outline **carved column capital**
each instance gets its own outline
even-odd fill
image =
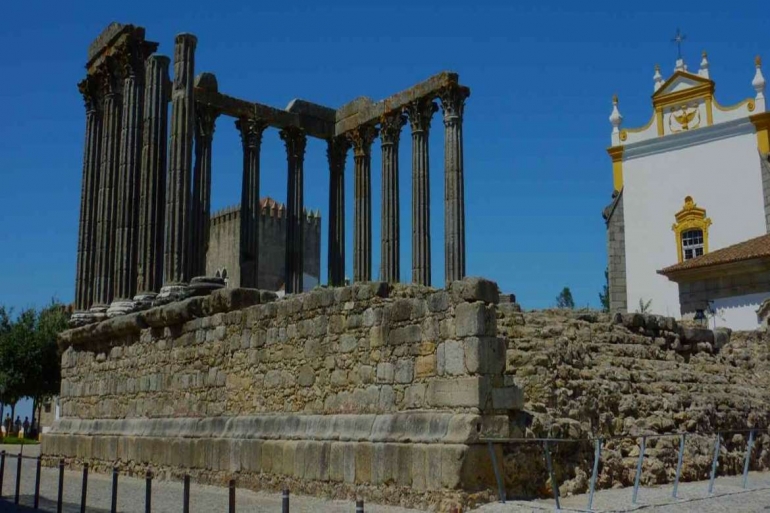
[[[280,138],[284,141],[288,158],[304,159],[307,138],[304,130],[296,127],[288,127],[280,130]]]
[[[85,107],[87,113],[97,112],[100,108],[100,97],[99,82],[97,78],[92,75],[89,75],[78,83],[78,89],[83,97]]]
[[[434,113],[438,112],[438,105],[430,98],[425,97],[411,102],[404,108],[404,112],[408,117],[411,129],[413,133],[420,132],[428,132],[430,128],[432,118]]]
[[[349,139],[343,136],[337,136],[327,140],[327,159],[331,169],[333,169],[341,164],[343,169],[347,153],[351,146]]]
[[[445,88],[440,91],[438,96],[441,102],[441,106],[443,111],[445,125],[455,123],[462,120],[464,109],[465,101],[470,95],[470,88],[453,85]]]
[[[399,141],[402,127],[406,124],[407,118],[403,113],[399,112],[386,113],[380,117],[380,134],[382,145],[397,144]]]
[[[364,157],[370,155],[371,150],[371,146],[374,140],[378,136],[378,131],[376,127],[372,125],[362,125],[350,131],[345,134],[353,148],[355,157]]]
[[[257,149],[261,144],[263,131],[267,128],[267,124],[263,120],[256,118],[241,118],[235,122],[235,126],[239,130],[244,149]],[[211,132],[213,135],[213,119],[212,122],[212,128]]]
[[[116,56],[111,56],[106,58],[105,62],[97,69],[93,76],[99,82],[99,86],[105,97],[108,97],[122,94],[124,73],[124,69],[121,64],[120,59]]]
[[[196,119],[195,128],[197,136],[202,139],[212,140],[214,132],[216,120],[220,113],[218,110],[212,107],[198,103],[196,103],[195,109]]]

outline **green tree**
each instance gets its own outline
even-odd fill
[[[575,305],[571,292],[569,287],[564,287],[560,294],[556,297],[556,306],[559,308],[565,308],[574,309]]]
[[[34,309],[28,309],[21,312],[16,320],[10,322],[8,330],[0,336],[0,397],[3,403],[11,406],[11,420],[15,419],[15,407],[17,402],[26,395],[25,390],[29,361],[27,352],[29,347],[34,344],[34,334],[37,315]]]
[[[636,313],[640,313],[645,314],[650,312],[651,311],[652,299],[646,301],[645,302],[643,298],[640,298],[638,308]]]
[[[602,292],[599,293],[599,297],[603,312],[610,312],[609,282],[608,273],[608,268],[605,268],[604,277],[605,275],[605,281]]]
[[[53,300],[50,305],[42,310],[37,316],[32,344],[27,348],[26,355],[28,362],[24,389],[25,395],[33,399],[33,408],[32,425],[34,425],[37,413],[43,401],[59,393],[61,379],[60,370],[60,356],[57,343],[57,337],[67,326],[68,316],[63,305]]]

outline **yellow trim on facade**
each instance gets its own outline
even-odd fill
[[[620,191],[623,187],[623,164],[622,159],[624,150],[624,146],[614,146],[607,149],[607,152],[610,156],[612,160],[613,178],[613,186],[615,191]]]
[[[770,112],[765,112],[759,114],[753,115],[749,118],[756,128],[757,143],[760,151],[765,154],[770,152]]]
[[[655,116],[657,120],[657,128],[658,136],[663,136],[665,132],[664,127],[664,117],[662,109],[656,109]]]
[[[714,83],[709,83],[692,87],[684,90],[666,94],[659,97],[653,97],[653,105],[656,109],[665,107],[671,105],[685,103],[697,99],[705,99],[713,96],[714,92]]]
[[[713,125],[713,104],[717,101],[712,97],[708,97],[705,102],[706,106],[707,123],[708,127]]]
[[[715,107],[719,110],[723,112],[727,112],[739,109],[745,105],[749,112],[753,112],[755,108],[755,102],[753,98],[748,98],[736,104],[729,106],[723,106],[719,104],[715,97],[713,101]]]
[[[704,254],[708,254],[708,230],[712,223],[711,219],[706,216],[706,210],[697,206],[691,196],[686,196],[684,202],[684,204],[681,210],[675,214],[676,222],[672,225],[672,229],[675,233],[675,239],[677,250],[678,262],[683,262],[683,252],[681,238],[683,232],[693,229],[700,229],[703,234],[703,250]]]

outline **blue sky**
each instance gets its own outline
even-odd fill
[[[44,305],[52,296],[67,302],[73,298],[84,120],[83,103],[75,85],[84,75],[87,45],[111,20],[146,26],[148,39],[160,42],[159,53],[172,55],[174,34],[187,31],[199,36],[196,70],[215,72],[225,93],[283,108],[295,97],[336,108],[360,95],[379,100],[443,70],[454,70],[472,91],[464,118],[468,273],[495,279],[504,291],[516,293],[525,308],[550,307],[562,286],[569,286],[578,305],[597,306],[606,260],[604,225],[600,213],[611,197],[611,163],[605,151],[610,141],[611,96],[618,92],[626,126],[644,125],[650,117],[653,67],[659,62],[666,77],[672,72],[677,50],[670,40],[678,26],[689,36],[682,50],[691,69],[697,68],[701,51],[707,49],[720,103],[729,104],[752,95],[753,59],[757,53],[770,57],[767,5],[763,2],[571,2],[412,1],[152,2],[142,0],[127,2],[5,2],[0,45],[0,303],[17,308]],[[241,147],[231,118],[219,118],[214,144],[212,205],[216,209],[239,202]],[[437,114],[431,135],[433,284],[443,284],[443,127]],[[320,209],[323,217],[322,277],[325,281],[328,184],[324,142],[312,140],[306,152],[306,206]],[[262,193],[283,201],[286,194],[286,154],[275,130],[265,133],[262,154]],[[407,127],[401,148],[402,280],[410,277],[410,153]],[[380,151],[377,143],[373,152],[374,270],[379,266]],[[348,275],[352,274],[352,156],[346,167]]]

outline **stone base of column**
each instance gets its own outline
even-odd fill
[[[150,308],[153,306],[153,302],[157,296],[157,293],[153,292],[141,292],[134,296],[133,301],[135,304],[135,311],[145,310]]]
[[[209,294],[214,291],[225,287],[225,281],[222,277],[202,276],[191,278],[189,287],[188,287],[190,296],[204,296]]]
[[[92,306],[89,311],[89,312],[93,319],[93,322],[99,322],[107,318],[106,311],[107,313],[108,306],[106,305],[97,304]]]
[[[97,320],[92,312],[88,311],[75,311],[71,316],[68,322],[68,326],[71,328],[75,328],[79,327],[96,322]]]
[[[107,318],[112,318],[114,317],[131,313],[135,311],[135,302],[129,299],[118,299],[113,301],[107,310],[106,313]]]
[[[163,286],[153,302],[153,306],[158,306],[185,299],[191,296],[187,283],[171,283]]]

